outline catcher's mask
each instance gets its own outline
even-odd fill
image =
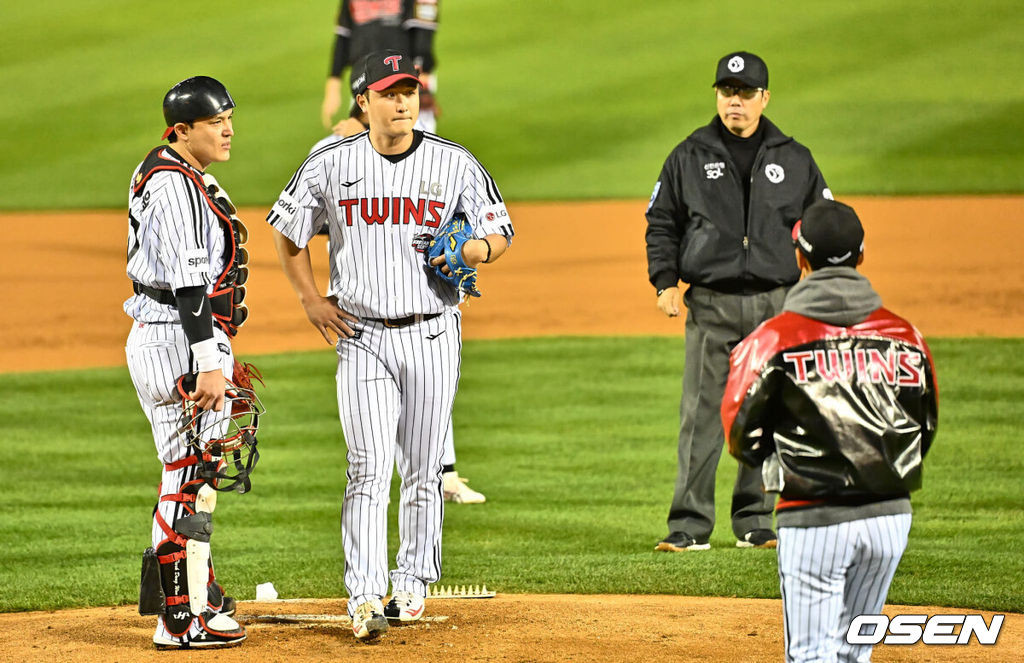
[[[205,411],[187,396],[195,389],[197,375],[187,374],[178,379],[178,391],[182,398],[183,415],[182,432],[187,443],[201,459],[199,475],[218,491],[248,492],[251,487],[250,476],[259,458],[256,436],[260,417],[266,410],[253,389],[241,387],[226,379],[224,410],[220,412]]]

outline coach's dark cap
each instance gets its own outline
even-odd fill
[[[408,56],[397,50],[381,50],[369,54],[353,67],[353,77],[351,81],[351,87],[354,94],[365,94],[368,89],[379,91],[384,90],[402,80],[409,80],[418,84],[419,80],[418,73],[413,63],[413,58]],[[358,67],[360,73],[355,73]]]
[[[768,71],[767,66],[761,58],[749,52],[742,51],[728,54],[720,59],[717,66],[716,75],[714,86],[732,81],[736,81],[747,87],[768,89]]]
[[[814,269],[832,266],[856,266],[864,247],[864,231],[856,212],[849,206],[833,200],[819,200],[808,207],[801,220],[796,223],[793,229],[793,241]]]

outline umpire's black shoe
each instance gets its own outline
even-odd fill
[[[699,541],[690,535],[684,532],[674,532],[656,545],[655,551],[677,552],[688,551],[700,551],[710,549],[710,544],[707,539]]]
[[[770,529],[755,529],[747,532],[736,544],[737,548],[776,548],[778,543],[776,533]]]

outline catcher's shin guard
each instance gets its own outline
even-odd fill
[[[216,492],[203,479],[186,482],[180,493],[161,496],[162,501],[180,503],[187,514],[176,519],[172,528],[157,509],[155,516],[157,523],[166,535],[152,555],[149,550],[144,557],[142,588],[140,592],[140,614],[163,614],[162,625],[168,637],[186,637],[196,618],[223,612],[228,601],[214,580],[209,548],[212,531],[212,513],[216,505]],[[154,556],[159,566],[159,574],[152,573]],[[159,575],[159,583],[155,583],[153,577]],[[158,610],[162,601],[163,609]]]

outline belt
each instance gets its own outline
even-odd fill
[[[135,295],[143,294],[159,303],[173,307],[176,307],[176,299],[174,293],[169,290],[163,290],[144,285],[133,281],[133,288]]]
[[[380,323],[389,328],[399,328],[426,321],[432,320],[443,314],[441,313],[434,313],[430,314],[416,314],[401,318],[390,319],[370,318],[363,318],[368,321]]]

